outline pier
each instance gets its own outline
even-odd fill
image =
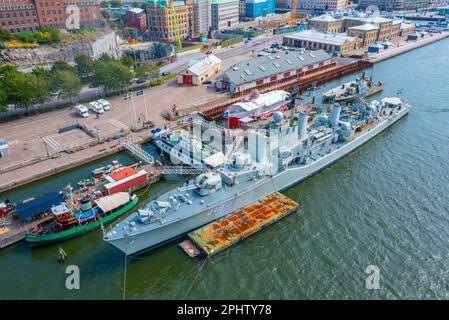
[[[37,220],[27,223],[16,220],[15,221],[10,217],[0,220],[0,223],[9,223],[1,227],[0,228],[0,250],[6,247],[21,241],[25,239],[27,230],[32,228],[38,224],[52,219],[51,215],[47,215]]]
[[[189,233],[188,234],[189,241],[185,241],[180,244],[181,248],[191,257],[201,254],[208,256],[212,256],[228,248],[264,228],[297,210],[299,206],[297,202],[278,192],[272,194],[259,200],[252,204],[234,212],[218,220]]]
[[[388,49],[370,57],[367,59],[374,64],[388,59],[407,52],[416,49],[433,43],[444,39],[449,37],[449,32],[441,32],[443,33],[433,34],[429,37],[415,41],[411,41],[399,46],[394,48]]]

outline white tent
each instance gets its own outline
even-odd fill
[[[95,200],[95,202],[100,209],[104,212],[108,212],[125,204],[129,202],[130,200],[130,196],[128,193],[124,192],[118,192],[118,193],[108,196],[103,197],[99,199]]]

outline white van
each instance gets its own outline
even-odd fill
[[[104,112],[103,106],[100,104],[94,101],[89,104],[91,110],[96,113],[99,114],[103,114]]]
[[[84,118],[88,117],[89,116],[88,109],[83,105],[77,105],[76,107],[75,105],[75,110],[78,115]]]
[[[108,100],[104,99],[100,99],[96,101],[97,103],[101,104],[104,110],[106,111],[110,110],[110,104]]]

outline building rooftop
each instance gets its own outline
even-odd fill
[[[304,53],[291,51],[285,51],[265,56],[256,57],[236,64],[228,70],[222,75],[229,79],[229,81],[235,85],[238,85],[275,75],[307,66],[313,64],[331,59],[331,56],[323,50],[318,50],[316,51],[305,51]]]
[[[130,8],[128,11],[132,12],[136,14],[139,14],[144,13],[144,10],[140,8]]]
[[[240,1],[238,0],[211,0],[211,4],[221,5],[222,4],[233,3],[237,3]]]
[[[380,24],[390,22],[393,20],[385,18],[378,16],[370,16],[362,17],[364,16],[359,16],[357,17],[345,17],[346,19],[364,21],[365,23],[376,24]]]
[[[348,29],[352,30],[367,31],[377,30],[380,28],[372,24],[371,24],[368,23],[363,25],[351,27]]]
[[[310,19],[309,21],[318,22],[331,22],[341,20],[335,18],[331,15],[327,14],[319,16]]]
[[[207,71],[211,68],[220,63],[221,63],[221,59],[220,59],[215,56],[211,54],[209,54],[199,60],[193,60],[191,61],[186,69],[190,72],[196,75],[201,75]]]
[[[348,36],[344,34],[330,34],[322,33],[311,31],[304,31],[285,36],[288,38],[297,40],[317,42],[333,45],[341,45],[347,42],[352,42],[356,40],[356,38]]]
[[[409,23],[403,23],[405,22],[401,23],[401,25],[400,29],[405,29],[412,28],[416,25]]]

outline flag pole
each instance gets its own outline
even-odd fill
[[[142,90],[143,94],[145,109],[145,117],[146,121],[150,121],[150,119],[148,117],[148,113],[146,101],[146,98],[144,90]]]
[[[135,125],[136,130],[137,128],[137,118],[136,111],[135,107],[134,98],[131,92],[131,96],[130,98],[132,101],[134,115]]]

